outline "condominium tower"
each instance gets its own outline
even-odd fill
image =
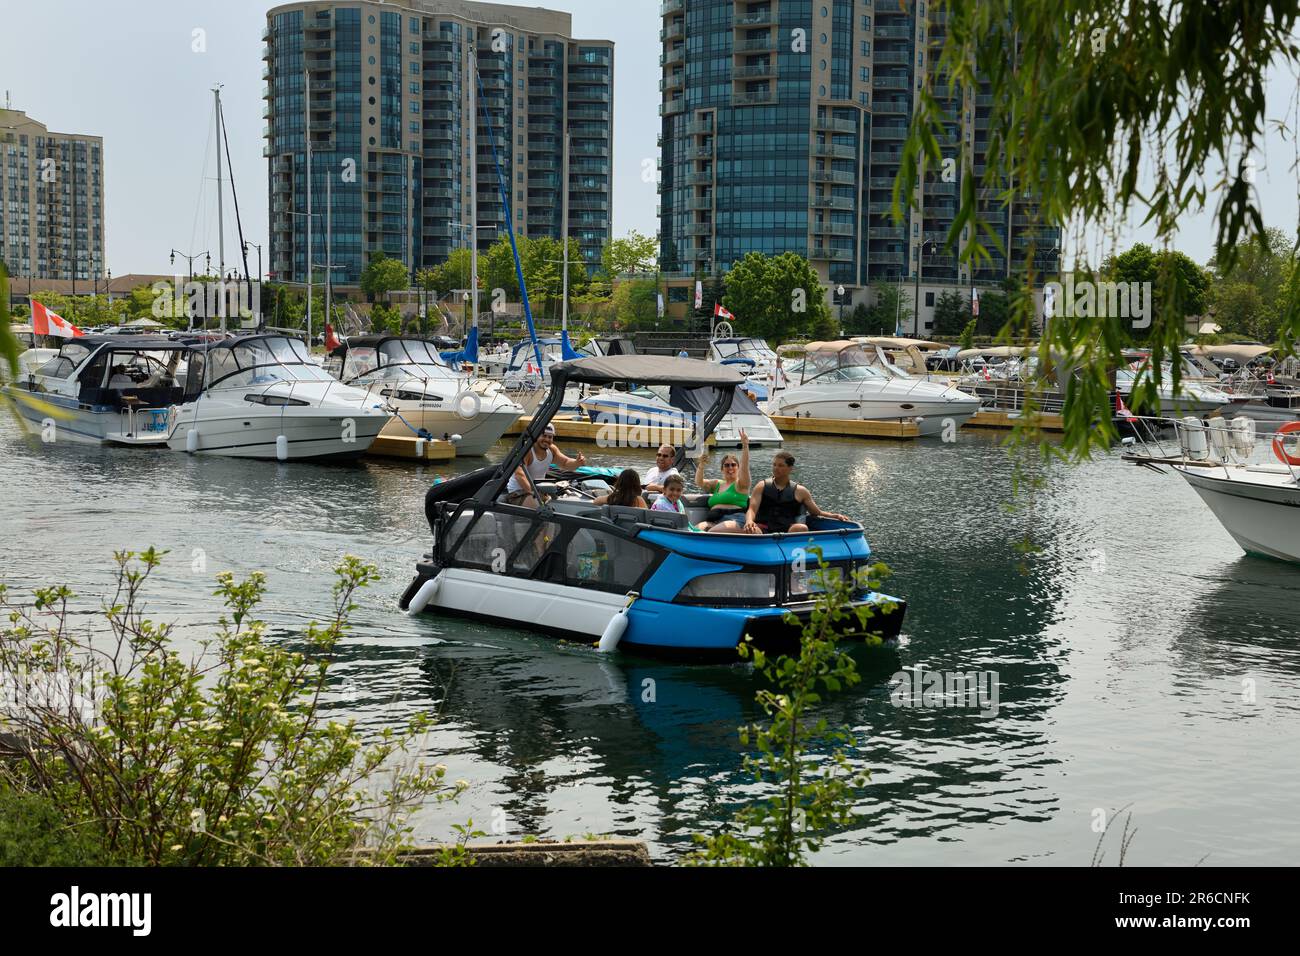
[[[0,257],[10,275],[92,281],[104,274],[103,178],[103,138],[96,136],[50,132],[45,125],[17,110],[0,108]]]
[[[945,17],[934,4],[912,0],[666,0],[662,5],[661,254],[665,270],[706,275],[724,271],[749,252],[806,254],[828,286],[859,290],[874,282],[910,281],[919,268],[926,284],[994,284],[1023,266],[1032,246],[1040,269],[1055,269],[1059,236],[1054,230],[1032,228],[1032,203],[1020,202],[1008,209],[990,199],[981,204],[1011,254],[981,265],[972,278],[947,240],[964,176],[984,174],[990,97],[979,90],[960,91],[950,99],[946,77],[931,76],[945,32]],[[929,76],[950,118],[939,144],[951,170],[929,170],[919,192],[920,207],[900,226],[891,219],[892,191],[918,90]]]
[[[498,154],[516,232],[531,237],[560,238],[565,176],[568,180],[568,229],[589,269],[595,269],[611,232],[613,42],[574,38],[568,13],[462,0],[403,0],[399,3],[295,3],[270,9],[265,34],[266,155],[269,159],[270,268],[277,279],[302,282],[307,277],[307,152],[312,152],[313,261],[319,271],[325,262],[326,190],[329,179],[331,258],[334,282],[355,285],[368,258],[379,251],[403,262],[412,270],[440,265],[453,250],[475,240],[483,250],[504,233],[506,220],[492,147]],[[474,217],[471,167],[477,168],[477,222]]]

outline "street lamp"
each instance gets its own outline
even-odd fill
[[[837,287],[836,292],[839,305],[839,318],[840,332],[843,333],[844,329],[844,317],[843,319],[844,305],[845,288],[842,284]]]
[[[170,263],[174,266],[177,254],[188,261],[188,282],[193,283],[193,261],[201,255],[206,256],[207,265],[205,268],[205,275],[210,268],[211,258],[209,250],[201,253],[187,254],[173,248],[170,253]],[[189,322],[189,330],[193,331],[193,315],[187,303],[186,309]]]
[[[922,264],[926,246],[937,246],[937,242],[931,238],[922,242],[918,250],[914,302],[914,323],[913,338],[919,338],[919,324],[920,302],[919,298]]]

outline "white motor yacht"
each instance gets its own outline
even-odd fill
[[[311,359],[304,343],[282,335],[253,335],[193,348],[190,354],[191,380],[197,374],[204,387],[194,399],[171,410],[168,445],[175,450],[236,457],[286,460],[355,458],[365,453],[394,413],[368,392],[339,383]]]
[[[332,352],[326,369],[351,387],[367,391],[375,401],[395,408],[395,415],[380,434],[387,436],[409,437],[423,434],[427,437],[449,439],[459,434],[456,447],[457,456],[484,456],[525,411],[505,394],[498,383],[485,379],[474,379],[445,363],[435,344],[425,339],[383,335],[351,337]]]
[[[789,386],[774,391],[766,406],[770,415],[846,420],[915,420],[922,437],[940,435],[949,420],[959,428],[979,410],[980,399],[955,388],[913,377],[898,369],[878,352],[853,341],[809,342],[801,354],[784,360]]]
[[[3,388],[13,399],[27,429],[60,440],[94,444],[161,445],[168,441],[170,408],[198,393],[198,383],[188,380],[190,346],[158,337],[84,336],[65,340],[58,349],[32,349],[20,356],[20,378]]]
[[[687,428],[706,411],[702,398],[684,389],[676,389],[665,386],[639,386],[626,391],[606,389],[582,399],[578,403],[584,414],[594,423],[615,422],[628,425],[643,425],[658,428]],[[778,446],[783,442],[783,436],[777,427],[741,387],[737,389],[728,414],[721,419],[713,434],[716,445],[720,447],[741,447],[740,431],[745,431],[751,447]]]
[[[1275,461],[1264,461],[1257,453],[1255,421],[1242,416],[1230,422],[1219,416],[1204,422],[1191,416],[1174,422],[1179,443],[1177,451],[1166,450],[1150,429],[1137,429],[1142,451],[1125,454],[1125,460],[1150,466],[1170,466],[1193,488],[1241,548],[1248,553],[1300,564],[1300,456],[1287,449],[1287,438],[1300,438],[1300,423],[1292,422],[1263,437],[1271,439],[1264,448],[1272,451]],[[1168,426],[1168,420],[1140,419]]]

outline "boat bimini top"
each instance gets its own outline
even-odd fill
[[[687,447],[701,447],[721,420],[729,412],[743,378],[736,369],[691,359],[642,355],[612,355],[571,360],[550,366],[551,386],[546,400],[534,415],[507,458],[475,496],[480,501],[493,501],[560,409],[568,384],[586,384],[600,386],[634,382],[641,385],[661,385],[671,387],[673,406],[707,409],[696,421],[691,441],[677,449],[673,467],[680,468],[685,459]]]

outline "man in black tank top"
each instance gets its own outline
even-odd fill
[[[789,476],[796,460],[789,452],[779,451],[774,458],[772,468],[773,476],[758,483],[752,490],[743,528],[744,532],[750,534],[800,532],[809,532],[808,525],[796,521],[801,511],[806,510],[810,516],[848,522],[853,520],[844,515],[821,510],[816,504],[807,488],[792,481]]]

